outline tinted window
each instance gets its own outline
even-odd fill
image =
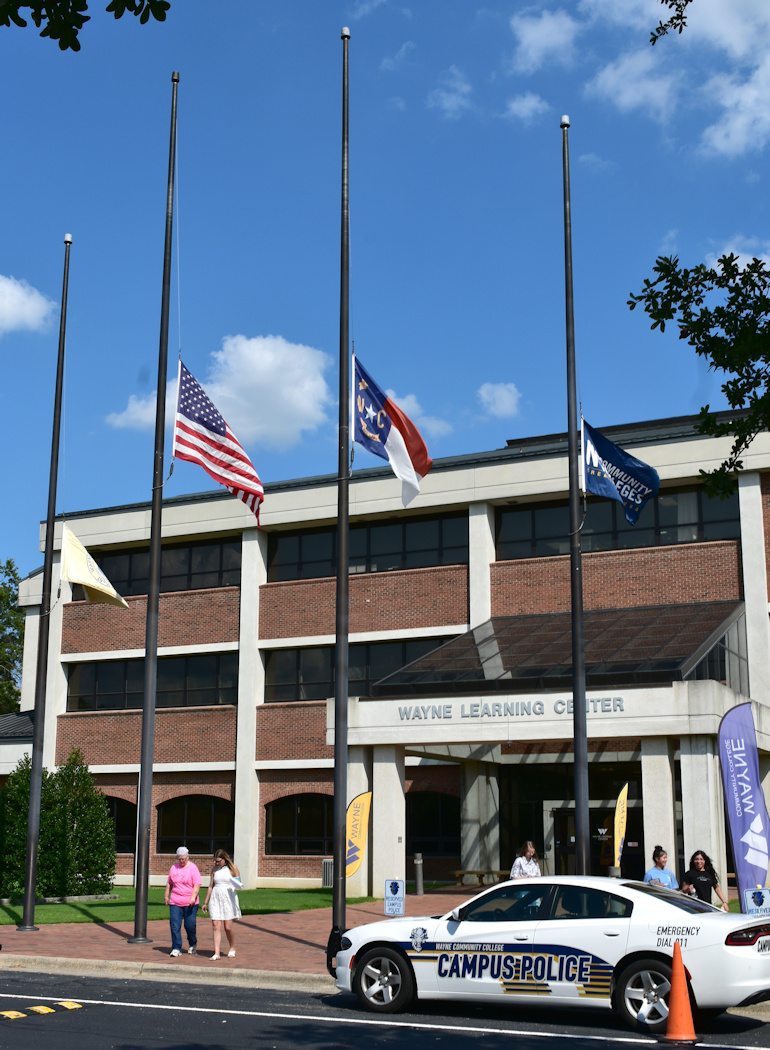
[[[533,921],[540,918],[549,887],[542,884],[535,886],[521,886],[513,884],[505,886],[491,892],[467,905],[460,913],[461,921],[474,922],[516,922]]]

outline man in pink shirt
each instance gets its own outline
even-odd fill
[[[201,876],[198,868],[190,859],[187,847],[182,846],[177,849],[177,862],[170,868],[165,893],[165,903],[170,907],[170,925],[172,942],[171,957],[180,957],[182,949],[181,928],[183,922],[189,943],[188,954],[197,955],[197,942],[196,921],[199,902],[198,893],[201,883]]]

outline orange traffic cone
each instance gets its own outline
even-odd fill
[[[666,1032],[663,1041],[679,1044],[694,1044],[698,1041],[694,1030],[692,1013],[686,977],[679,943],[675,941],[672,965],[671,987],[669,998],[669,1011]]]

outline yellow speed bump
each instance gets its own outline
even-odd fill
[[[77,1003],[72,1001],[63,1001],[56,1004],[56,1005],[64,1008],[69,1010],[73,1010],[82,1008],[82,1004]]]
[[[27,1015],[17,1011],[9,1010],[7,1011],[0,1011],[0,1016],[4,1017],[8,1019],[14,1019],[26,1017]]]
[[[57,1012],[52,1008],[47,1006],[41,1005],[37,1005],[28,1008],[29,1012],[40,1014],[48,1014]]]

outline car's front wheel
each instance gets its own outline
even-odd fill
[[[379,947],[368,950],[357,960],[353,982],[354,989],[363,1005],[373,1010],[381,1012],[395,1012],[405,1009],[414,998],[414,983],[410,966],[405,957],[396,950],[385,947]]]
[[[635,1030],[655,1034],[665,1033],[669,1011],[669,997],[671,985],[671,965],[659,959],[642,959],[632,964],[621,973],[616,989],[615,1003],[626,1024]]]

